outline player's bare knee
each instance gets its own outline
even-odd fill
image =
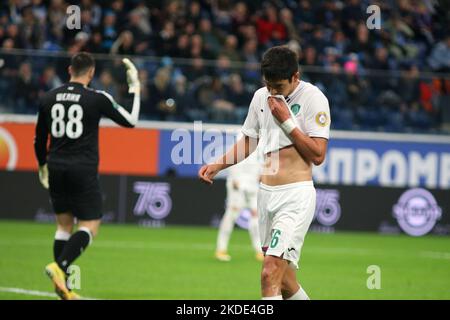
[[[93,238],[96,238],[97,237],[99,232],[98,228],[94,228],[90,229],[91,234]]]
[[[71,234],[73,230],[73,225],[63,225],[57,224],[57,231],[59,231]]]
[[[81,221],[79,224],[79,229],[89,230],[89,232],[92,237],[93,238],[97,236],[99,232],[100,222],[101,224],[100,220],[92,220],[90,221]]]
[[[261,273],[261,285],[263,290],[266,290],[275,285],[275,281],[276,283],[274,275],[271,271],[271,269],[264,267]]]
[[[282,269],[276,258],[268,256],[264,261],[263,268],[261,274],[261,279],[263,283],[269,283],[278,282],[278,279],[282,280],[281,279],[281,269]]]
[[[72,221],[66,220],[59,220],[61,221],[57,221],[56,226],[57,224],[57,231],[67,232],[68,233],[72,233],[74,227],[74,223],[72,219]]]

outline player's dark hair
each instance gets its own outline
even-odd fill
[[[82,52],[75,54],[71,59],[71,65],[74,76],[81,76],[85,74],[90,68],[95,67],[95,61],[92,55],[88,53],[84,52]]]
[[[298,63],[297,54],[286,46],[276,46],[269,49],[264,53],[261,64],[261,70],[262,74],[266,80],[271,81],[277,81],[286,79],[291,82],[292,77],[299,69]]]

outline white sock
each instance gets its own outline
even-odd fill
[[[86,232],[89,236],[89,245],[91,245],[93,241],[93,236],[90,230],[86,227],[80,227],[79,226],[78,231],[82,231]]]
[[[301,286],[298,291],[293,295],[289,298],[285,299],[288,300],[310,300],[309,296],[306,293]]]
[[[70,239],[71,233],[61,230],[57,230],[55,234],[55,240],[61,240],[66,241]]]
[[[231,209],[227,209],[220,223],[219,230],[217,238],[217,251],[221,251],[226,252],[228,248],[228,244],[232,233],[235,221],[235,217],[237,216],[236,211]]]
[[[254,216],[252,216],[249,221],[249,232],[251,240],[253,247],[256,252],[262,252],[261,249],[259,231],[258,221],[258,217]]]
[[[278,295],[276,296],[266,297],[262,297],[262,300],[283,300],[282,297],[282,295]]]

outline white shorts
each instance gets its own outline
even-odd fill
[[[297,269],[301,250],[306,233],[314,217],[316,201],[316,191],[312,181],[306,181],[295,183],[276,186],[269,186],[261,183],[258,195],[258,205],[259,227],[263,252],[267,255],[282,257],[289,262],[290,266]]]
[[[258,190],[243,189],[245,190],[240,189],[236,190],[230,185],[227,184],[227,207],[230,208],[232,207],[240,210],[242,209],[246,209],[257,210],[257,198]]]

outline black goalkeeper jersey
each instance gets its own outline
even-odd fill
[[[127,127],[133,127],[122,115],[118,110],[118,105],[110,95],[105,92],[91,89],[79,83],[70,82],[46,93],[39,101],[39,113],[36,127],[35,144],[35,153],[40,165],[47,163],[54,164],[98,166],[99,159],[98,148],[99,121],[102,116],[106,116],[118,124]],[[50,136],[50,144],[47,151],[48,136]]]

